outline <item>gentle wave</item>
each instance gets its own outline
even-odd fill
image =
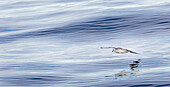
[[[0,17],[1,19],[0,24],[1,22],[0,28],[4,31],[0,33],[1,36],[11,35],[19,33],[20,34],[28,32],[38,31],[42,29],[58,27],[60,27],[77,22],[85,21],[90,20],[95,18],[111,16],[116,15],[123,15],[129,13],[134,15],[133,11],[132,13],[124,11],[123,10],[134,10],[131,8],[134,8],[136,13],[141,12],[140,8],[141,9],[146,10],[152,8],[152,9],[156,8],[154,6],[160,5],[162,6],[166,5],[169,1],[170,0],[156,0],[158,1],[147,0],[135,2],[133,1],[125,1],[127,2],[121,1],[111,1],[93,0],[87,1],[81,0],[83,1],[77,1],[73,0],[74,2],[67,1],[63,1],[63,2],[57,0],[47,1],[38,1],[30,0],[28,1],[19,0],[15,1],[1,1],[0,4],[1,8],[2,7],[0,11],[1,15]],[[118,4],[119,6],[116,5]],[[109,12],[112,11],[114,12]]]
[[[169,86],[169,61],[170,55],[169,53],[170,49],[169,41],[170,29],[169,0],[159,0],[155,1],[151,0],[145,0],[141,1],[129,0],[127,1],[121,0],[52,0],[48,1],[44,0],[25,0],[27,1],[19,0],[4,0],[0,2],[0,24],[0,71],[0,86],[4,86],[23,87],[27,86],[32,87],[38,86],[47,87],[47,86],[52,87],[122,87],[151,86],[149,87]],[[107,46],[119,47],[131,50],[140,54],[137,55],[128,53],[126,54],[117,54],[111,51],[113,49],[100,49],[100,47],[109,47]],[[137,64],[133,63],[138,60],[142,60]]]

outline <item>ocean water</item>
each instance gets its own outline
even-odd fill
[[[90,0],[1,0],[0,3],[0,87],[170,87],[170,0]],[[133,54],[131,53],[121,54],[112,53],[112,49],[100,49],[100,47],[120,47],[134,51],[141,54]]]

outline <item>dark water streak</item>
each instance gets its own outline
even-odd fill
[[[18,39],[21,38],[37,37],[54,36],[63,36],[67,35],[73,37],[74,37],[79,34],[84,34],[88,35],[93,34],[107,33],[111,33],[116,36],[118,34],[122,34],[130,32],[132,36],[134,34],[142,36],[148,36],[160,35],[164,35],[168,34],[169,36],[169,30],[170,30],[169,26],[170,22],[170,15],[166,14],[162,15],[161,14],[151,15],[146,15],[142,14],[132,15],[113,17],[109,17],[98,19],[94,21],[85,22],[83,23],[70,25],[66,27],[52,28],[44,29],[37,31],[31,32],[27,32],[23,34],[19,34],[2,37],[0,37],[0,42],[7,41]],[[65,38],[63,39],[68,39],[66,38]],[[166,30],[166,34],[165,32]]]

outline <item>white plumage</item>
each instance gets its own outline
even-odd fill
[[[121,48],[119,47],[115,48],[117,47],[101,47],[101,49],[105,49],[112,48],[113,50],[111,51],[119,54],[122,54],[130,52],[130,53],[139,54],[139,53],[134,52],[130,50]]]

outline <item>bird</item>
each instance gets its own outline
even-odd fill
[[[140,54],[135,52],[134,52],[130,50],[121,48],[119,47],[100,47],[101,49],[105,49],[112,48],[113,50],[111,51],[119,54],[129,53],[128,52],[135,54]]]

